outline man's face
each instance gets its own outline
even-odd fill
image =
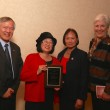
[[[14,22],[10,20],[11,21],[1,22],[0,25],[0,37],[3,41],[7,42],[12,38],[14,30]]]
[[[96,21],[94,24],[94,28],[95,36],[100,39],[104,39],[102,38],[106,37],[108,30],[108,28],[105,22],[101,20],[100,21]]]

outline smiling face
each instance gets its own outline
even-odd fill
[[[53,47],[53,43],[52,39],[48,38],[47,38],[43,40],[41,44],[41,48],[43,53],[50,53],[50,51],[51,51]]]
[[[95,36],[99,39],[104,39],[102,38],[106,37],[107,33],[108,33],[108,29],[109,29],[105,21],[103,20],[97,20],[99,21],[95,21],[94,26],[94,30]]]
[[[0,37],[3,41],[8,42],[10,42],[8,41],[12,38],[14,30],[14,22],[10,20],[11,21],[1,22],[0,25]]]
[[[65,37],[65,45],[69,48],[73,48],[77,46],[78,40],[78,39],[73,32],[70,31]]]

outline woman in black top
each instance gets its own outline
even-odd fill
[[[87,95],[87,84],[88,70],[88,66],[87,53],[77,48],[78,43],[79,45],[79,40],[77,32],[73,29],[69,29],[71,28],[67,29],[65,33],[64,34],[63,38],[63,42],[66,47],[65,49],[61,51],[58,55],[58,59],[59,59],[63,67],[63,85],[60,91],[60,110],[84,110],[84,103],[86,99]]]

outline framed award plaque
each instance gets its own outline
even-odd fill
[[[53,66],[47,66],[47,70],[45,76],[45,87],[55,88],[59,87],[60,88],[62,84],[62,67],[60,66],[55,66],[57,65]]]

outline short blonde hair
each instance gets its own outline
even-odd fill
[[[110,24],[110,19],[108,15],[104,14],[101,14],[97,15],[94,21],[95,24],[96,21],[100,21],[100,20],[105,22],[108,28],[109,28]]]

